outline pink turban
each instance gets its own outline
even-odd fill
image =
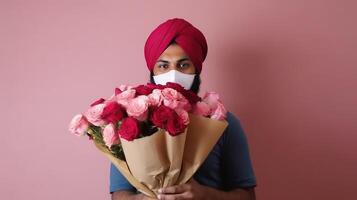
[[[151,72],[153,69],[155,64],[162,53],[169,46],[171,42],[175,41],[185,52],[189,57],[195,66],[197,74],[200,74],[202,68],[202,64],[206,57],[207,53],[207,43],[205,38],[201,31],[196,28],[188,22],[183,19],[175,18],[174,19],[170,19],[163,23],[158,26],[149,36],[145,44],[144,51],[146,62],[149,69]]]

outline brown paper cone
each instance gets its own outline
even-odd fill
[[[114,156],[107,148],[107,147],[99,143],[98,143],[94,140],[93,140],[95,145],[113,164],[122,174],[128,181],[131,185],[132,185],[137,189],[146,195],[154,198],[156,197],[155,193],[148,188],[137,180],[131,173],[125,161],[119,159]]]
[[[182,161],[186,137],[186,131],[178,136],[172,136],[163,130],[161,129],[150,136],[141,138],[131,141],[121,140],[121,141],[127,164],[133,176],[140,182],[156,193],[159,188],[170,186],[176,183],[181,171]]]
[[[190,114],[190,123],[188,126],[186,141],[183,159],[182,163],[182,167],[180,176],[176,184],[179,185],[187,182],[194,174],[205,160],[212,149],[228,125],[227,121],[222,121],[214,120],[200,116],[196,115]]]
[[[187,132],[174,137],[171,136],[162,129],[152,135],[129,142],[122,140],[122,145],[126,158],[126,162],[119,159],[113,156],[107,147],[94,141],[97,148],[108,157],[111,161],[133,186],[146,195],[152,197],[156,197],[156,192],[158,188],[186,183],[194,174],[204,161],[224,131],[228,124],[226,121],[220,121],[190,114],[190,123],[186,130]]]

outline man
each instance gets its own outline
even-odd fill
[[[185,184],[160,189],[157,198],[165,200],[186,199],[207,200],[211,199],[230,200],[255,200],[255,194],[254,188],[256,185],[256,180],[250,159],[248,146],[246,137],[238,119],[232,113],[228,112],[227,117],[228,126],[210,153],[207,158],[194,175],[192,179]],[[174,18],[167,21],[161,24],[150,34],[145,45],[145,57],[150,74],[151,82],[158,84],[164,84],[169,81],[178,83],[186,88],[198,93],[200,82],[200,74],[202,70],[202,64],[206,57],[207,53],[207,45],[205,37],[198,29],[188,22],[182,19]],[[152,199],[138,192],[113,165],[111,165],[110,182],[110,190],[113,200],[138,199]]]

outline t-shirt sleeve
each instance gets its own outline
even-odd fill
[[[110,193],[121,190],[126,190],[136,192],[136,188],[131,185],[127,180],[115,166],[111,162],[110,169]]]
[[[225,131],[224,135],[223,150],[223,171],[226,188],[229,190],[238,188],[256,187],[256,180],[253,169],[249,153],[249,149],[248,145],[247,138],[241,125],[239,120],[232,113],[228,112],[227,116],[227,120],[229,124]]]

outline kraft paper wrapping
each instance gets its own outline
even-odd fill
[[[165,132],[166,131],[161,129],[149,137],[145,137],[131,141],[121,140],[123,149],[126,159],[127,164],[133,176],[140,182],[155,192],[160,188],[169,186],[175,184],[180,174],[181,169],[186,137],[186,132],[174,137]]]
[[[107,156],[110,160],[126,178],[129,182],[141,192],[151,197],[156,197],[157,191],[160,188],[175,185],[185,184],[195,173],[204,161],[224,131],[228,124],[226,121],[220,121],[190,114],[190,123],[187,128],[185,133],[179,135],[174,137],[171,136],[162,129],[150,136],[141,138],[130,142],[121,140],[125,156],[126,156],[126,162],[115,157],[111,153],[105,146],[94,141],[97,148]]]

